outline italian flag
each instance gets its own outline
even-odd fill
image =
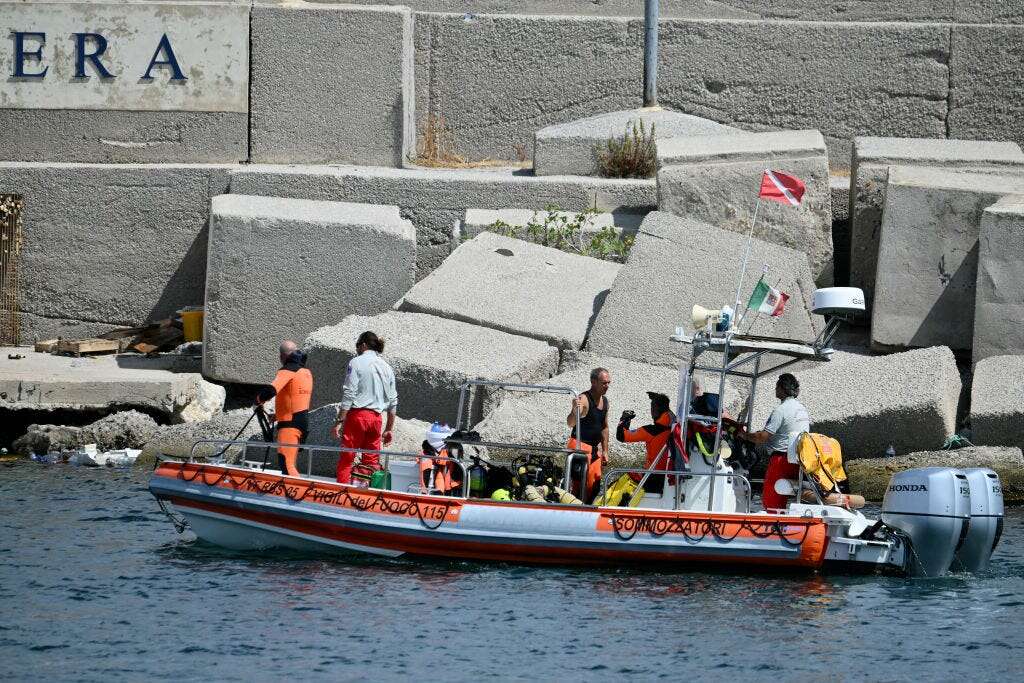
[[[750,299],[747,305],[747,309],[754,310],[760,313],[766,313],[773,317],[777,317],[783,314],[785,304],[788,300],[789,296],[781,291],[769,286],[763,279],[758,281],[753,291]]]

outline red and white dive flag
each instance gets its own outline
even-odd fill
[[[763,279],[758,281],[753,291],[750,299],[747,305],[747,309],[754,310],[760,313],[766,313],[773,317],[777,317],[782,315],[784,311],[784,307],[789,297],[787,294],[769,286]]]
[[[765,199],[795,206],[799,206],[805,191],[805,184],[799,179],[794,176],[771,170],[766,170],[763,176],[759,196]]]

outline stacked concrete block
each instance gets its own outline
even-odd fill
[[[972,355],[975,362],[993,356],[1012,354],[1024,354],[1024,306],[1024,195],[1010,195],[1002,198],[983,211],[978,246],[978,271],[976,283]]]
[[[0,409],[17,410],[96,410],[109,411],[136,408],[164,415],[166,420],[173,422],[191,422],[204,420],[223,409],[225,389],[204,381],[198,373],[175,372],[172,357],[144,358],[136,355],[95,357],[87,360],[34,352],[21,348],[0,348],[5,360],[0,369]],[[6,361],[8,353],[25,356],[17,361]]]
[[[143,165],[28,163],[0,162],[0,189],[24,196],[24,240],[20,268],[20,306],[22,313],[22,339],[28,340],[96,333],[118,326],[131,326],[168,317],[184,306],[202,304],[210,197],[226,190],[228,166],[200,165]]]
[[[618,264],[578,255],[490,233],[483,233],[459,246],[440,267],[413,287],[400,302],[400,310],[425,313],[467,322],[545,341],[562,349],[580,349],[586,339],[591,324],[620,268]]]
[[[973,339],[979,227],[983,211],[1006,193],[1024,192],[1024,177],[954,172],[941,169],[894,167],[889,172],[879,246],[878,263],[871,329],[872,345],[881,349],[945,345],[957,350],[970,350]]]
[[[999,475],[1005,504],[1018,504],[1024,501],[1024,456],[1019,448],[979,446],[948,450],[921,451],[893,457],[871,458],[849,461],[845,466],[853,493],[859,494],[872,501],[882,501],[890,480],[895,473],[910,469],[929,467],[944,467],[967,468],[981,467],[993,469]]]
[[[1024,172],[1024,153],[1017,144],[1010,142],[963,140],[854,137],[850,184],[850,261],[849,284],[864,290],[869,308],[874,297],[879,237],[885,200],[885,190],[890,166],[925,166],[984,172]]]
[[[243,161],[248,157],[249,4],[236,2],[178,3],[88,2],[48,3],[0,2],[0,18],[5,36],[15,31],[45,33],[45,40],[34,34],[24,38],[25,72],[36,77],[14,78],[12,39],[0,54],[0,67],[6,80],[0,99],[0,161],[135,163],[206,163]],[[169,46],[159,52],[163,61],[172,53],[181,71],[178,81],[169,66],[147,66],[165,37]],[[98,38],[83,37],[81,75],[77,74],[79,50],[75,38],[83,32],[94,33],[104,41],[102,49]]]
[[[782,131],[696,138],[682,138],[665,141],[658,149],[660,170],[658,176],[659,210],[707,222],[744,235],[749,233],[764,172],[770,169],[796,176],[806,184],[806,191],[799,207],[764,201],[757,210],[756,237],[806,253],[815,279],[820,285],[830,285],[833,279],[832,211],[828,160],[824,139],[819,131]]]
[[[635,235],[645,214],[637,213],[610,213],[582,214],[578,212],[552,212],[541,210],[511,209],[492,210],[482,209],[468,209],[461,224],[460,240],[470,239],[483,232],[493,232],[537,243],[543,244],[543,235],[538,227],[548,225],[555,227],[580,224],[579,239],[573,248],[581,249],[599,233],[611,229],[620,237]],[[531,232],[530,225],[538,226],[537,232]]]
[[[534,177],[505,170],[398,169],[346,167],[253,165],[232,174],[231,191],[235,193],[337,201],[396,204],[417,228],[417,271],[420,278],[439,265],[457,242],[458,226],[468,208],[501,209],[511,207],[540,210],[552,205],[567,211],[582,211],[592,207],[602,211],[630,210],[647,211],[656,204],[656,189],[654,180],[616,180],[592,178]]]
[[[730,125],[757,125],[785,129],[816,128],[828,138],[834,162],[845,166],[849,158],[849,139],[865,130],[880,135],[939,137],[946,136],[950,28],[939,24],[822,22],[820,4],[796,14],[815,21],[733,21],[675,18],[666,10],[660,23],[659,101],[665,106]],[[514,158],[514,145],[528,148],[538,128],[600,113],[635,107],[641,90],[643,25],[636,19],[562,16],[464,16],[464,8],[456,14],[416,16],[417,98],[421,126],[428,113],[443,114],[463,153],[473,158]],[[1016,87],[991,93],[999,103],[1016,98]],[[903,2],[895,9],[871,3],[881,16],[902,13]],[[843,3],[843,9],[858,17],[862,3]],[[764,54],[772,54],[771,69],[765,69]]]
[[[970,419],[973,442],[980,445],[994,445],[1024,447],[1024,355],[988,357],[975,365],[971,394],[971,404]]]
[[[956,418],[961,381],[953,354],[947,347],[933,347],[883,356],[868,356],[836,352],[830,362],[794,372],[800,384],[799,400],[809,409],[812,430],[839,439],[845,459],[881,457],[891,444],[898,454],[928,449],[938,449],[956,430]],[[764,425],[771,411],[779,403],[769,387],[761,387],[756,398],[753,427],[758,428]]]
[[[1007,19],[1016,25],[995,26],[989,25],[956,25],[951,28],[950,83],[948,126],[950,137],[972,139],[1012,140],[1017,143],[1024,143],[1024,136],[1018,123],[1024,115],[1024,105],[1020,97],[1006,97],[1002,94],[1019,90],[1019,86],[1024,77],[1024,60],[1019,49],[1024,40],[1024,6],[1019,2],[1001,2],[997,0],[982,0],[988,7],[979,7],[965,23],[986,23],[982,17],[989,12],[994,20]]]
[[[282,339],[301,339],[320,326],[355,313],[370,314],[385,311],[414,284],[416,233],[411,223],[400,216],[397,207],[250,196],[229,194],[213,198],[212,207],[204,325],[204,374],[223,381],[250,383],[269,382],[278,366],[277,347]]]
[[[649,363],[674,365],[689,354],[689,346],[668,340],[678,325],[691,332],[690,311],[694,303],[715,309],[727,304],[733,307],[737,282],[746,246],[745,236],[690,219],[656,211],[648,215],[642,224],[635,243],[594,323],[586,348],[595,353]],[[809,314],[810,299],[815,287],[804,253],[755,239],[752,245],[745,285],[741,293],[742,304],[747,302],[764,265],[768,266],[767,281],[791,296],[784,314],[780,319],[749,313],[750,333],[808,340],[813,339],[822,323],[821,318]]]
[[[318,406],[341,400],[347,365],[354,355],[355,341],[362,332],[370,330],[385,339],[385,359],[394,367],[399,398],[398,416],[455,424],[462,385],[469,380],[481,380],[526,383],[545,380],[557,371],[558,351],[544,342],[466,323],[417,313],[390,312],[372,317],[349,316],[339,324],[317,330],[307,338],[304,346],[309,356],[308,365],[315,377],[313,405]],[[476,388],[468,395],[464,410],[471,424],[480,420],[496,394],[492,388]]]
[[[582,119],[548,126],[537,131],[534,144],[534,172],[538,175],[599,175],[599,153],[610,138],[622,138],[624,134],[632,135],[642,125],[646,135],[651,135],[658,141],[670,138],[728,134],[737,130],[711,120],[659,108],[648,108],[612,112]]]
[[[615,440],[615,427],[622,410],[634,410],[638,416],[633,423],[633,428],[650,423],[649,400],[645,392],[654,391],[666,394],[675,402],[678,374],[675,369],[644,364],[611,357],[583,354],[570,362],[564,371],[543,383],[555,387],[566,387],[580,393],[590,387],[589,375],[592,368],[603,367],[609,371],[611,383],[608,395],[610,436],[609,443],[612,464],[618,466],[637,466],[643,464],[643,448],[635,444],[622,444]],[[571,434],[565,420],[571,409],[571,398],[568,394],[508,392],[501,402],[476,428],[484,440],[563,447]]]
[[[278,163],[318,163],[329,162],[398,167],[414,152],[413,21],[409,8],[368,8],[339,5],[254,5],[252,12],[251,160]]]

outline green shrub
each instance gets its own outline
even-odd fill
[[[500,220],[494,222],[488,227],[490,231],[513,238],[522,239],[564,251],[616,262],[624,262],[634,241],[633,237],[624,237],[613,227],[606,227],[591,236],[589,241],[584,241],[583,232],[600,212],[591,208],[572,216],[569,212],[561,211],[558,206],[548,205],[543,212],[536,212],[525,226],[512,225]]]
[[[645,125],[642,119],[637,123],[627,122],[624,134],[621,138],[611,137],[607,142],[597,147],[599,174],[604,177],[613,178],[652,178],[656,171],[655,126],[652,122],[649,133],[645,130]]]

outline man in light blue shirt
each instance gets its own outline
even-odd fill
[[[389,364],[380,356],[384,348],[384,341],[370,330],[361,334],[356,344],[356,356],[348,364],[341,405],[332,434],[345,448],[377,451],[391,443],[398,399],[394,373]],[[337,478],[340,483],[350,484],[355,451],[342,451],[337,468]],[[379,454],[363,452],[360,458],[360,467],[371,471],[380,470]],[[386,411],[387,421],[382,431],[382,415]]]

